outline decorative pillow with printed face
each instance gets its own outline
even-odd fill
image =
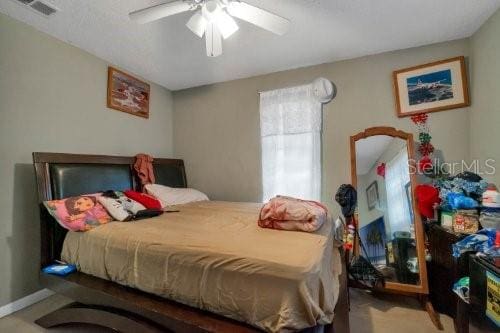
[[[75,197],[71,197],[59,200],[45,201],[44,204],[48,211],[63,228],[73,231],[87,231],[103,224],[113,221],[113,219],[107,212],[103,206],[99,203],[97,199],[102,194],[90,194]]]

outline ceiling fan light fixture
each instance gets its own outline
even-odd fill
[[[197,11],[189,20],[186,25],[194,34],[201,38],[205,37],[206,41],[207,55],[210,57],[215,57],[222,54],[222,39],[227,39],[240,29],[234,18],[242,20],[269,31],[278,35],[283,35],[289,30],[290,24],[289,20],[263,9],[257,7],[240,0],[174,0],[169,2],[134,11],[129,13],[130,19],[140,23],[147,23],[184,12]]]
[[[186,26],[195,34],[199,37],[202,38],[207,28],[208,22],[204,16],[199,12],[196,12],[190,19],[187,23]]]
[[[238,32],[239,28],[235,20],[229,15],[224,11],[220,11],[215,18],[215,22],[223,38],[226,39],[233,35],[237,30]]]
[[[214,21],[217,16],[222,12],[222,8],[218,2],[218,1],[214,0],[210,0],[208,1],[207,1],[201,5],[201,12],[204,17],[210,22]]]

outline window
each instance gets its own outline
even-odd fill
[[[284,195],[313,200],[320,200],[321,194],[321,142],[322,108],[321,103],[317,101],[314,95],[312,85],[306,85],[296,87],[265,92],[261,94],[260,111],[262,154],[263,200],[266,201],[277,195]]]
[[[391,161],[387,163],[386,168],[385,180],[386,184],[387,201],[388,213],[391,232],[400,231],[410,231],[410,227],[412,223],[412,219],[410,213],[410,209],[409,202],[407,198],[407,184],[409,184],[410,180],[408,161],[408,155],[406,145]]]

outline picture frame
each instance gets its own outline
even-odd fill
[[[386,259],[387,265],[390,265],[395,263],[394,249],[393,246],[392,241],[391,243],[390,241],[386,243],[386,250],[387,254],[386,255]]]
[[[150,93],[150,85],[147,83],[109,65],[108,70],[107,101],[107,107],[116,110],[131,114],[148,119],[149,117]]]
[[[397,117],[405,117],[423,113],[435,112],[452,109],[466,107],[470,105],[469,89],[466,71],[465,60],[466,59],[462,56],[452,58],[398,70],[393,72],[394,90],[396,102]]]
[[[367,252],[366,255],[368,260],[373,264],[380,264],[384,265],[387,264],[387,259],[386,248],[387,240],[386,233],[385,224],[383,216],[382,216],[362,227],[359,230],[360,239],[364,246]]]
[[[411,221],[414,221],[413,210],[412,200],[412,196],[411,181],[409,181],[405,186],[405,190],[407,203],[409,210],[409,214]]]
[[[378,206],[379,200],[378,184],[376,180],[367,187],[366,191],[367,203],[369,210],[371,210]]]

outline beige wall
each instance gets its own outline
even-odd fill
[[[409,118],[400,119],[396,117],[391,75],[394,70],[460,55],[469,56],[469,39],[387,53],[350,60],[293,70],[174,92],[175,128],[174,138],[175,156],[185,159],[189,184],[205,192],[214,199],[245,201],[261,201],[261,171],[259,113],[259,91],[274,89],[311,82],[315,77],[322,76],[334,81],[338,88],[338,97],[324,108],[322,200],[337,210],[332,198],[341,183],[350,183],[350,169],[349,136],[369,127],[382,125],[389,126],[415,133],[415,128]],[[429,117],[434,146],[443,151],[445,160],[454,161],[468,158],[469,134],[469,109],[459,109],[435,113]]]
[[[393,70],[459,55],[472,56],[472,109],[453,110],[431,114],[430,123],[433,142],[447,161],[457,161],[471,157],[484,159],[491,157],[499,159],[500,96],[495,81],[500,75],[499,54],[500,12],[497,12],[473,38],[304,68],[179,91],[172,94],[162,87],[152,84],[151,119],[147,120],[105,108],[106,62],[0,14],[0,189],[0,306],[38,290],[39,231],[34,178],[31,162],[31,151],[45,151],[131,155],[142,150],[157,156],[176,156],[185,159],[189,184],[207,193],[214,199],[242,201],[259,201],[261,197],[261,172],[258,92],[311,82],[315,77],[324,76],[335,82],[339,91],[337,98],[324,108],[323,161],[323,200],[338,212],[332,198],[339,184],[350,182],[349,137],[367,127],[382,125],[394,127],[415,133],[415,128],[408,118],[400,119],[395,116],[391,74]],[[485,144],[486,140],[494,140],[494,144]]]
[[[471,65],[472,80],[471,84],[472,104],[470,128],[470,132],[471,140],[470,144],[471,158],[480,160],[482,165],[488,159],[492,159],[496,160],[495,166],[499,170],[493,175],[484,177],[490,181],[495,183],[500,186],[500,90],[499,86],[500,70],[500,9],[489,19],[471,39],[472,62]]]
[[[152,84],[151,116],[148,120],[106,108],[107,63],[91,55],[39,32],[28,26],[0,14],[0,283],[0,306],[38,290],[39,240],[39,223],[36,201],[36,191],[31,156],[32,151],[40,151],[129,155],[144,151],[158,156],[171,157],[173,148],[172,112],[172,97],[169,91],[157,85]]]

